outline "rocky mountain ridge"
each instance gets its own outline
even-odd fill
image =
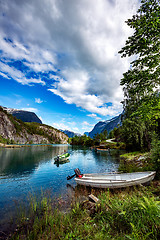
[[[109,132],[119,125],[123,124],[122,123],[122,119],[121,121],[122,114],[119,115],[109,120],[107,120],[103,122],[101,121],[97,123],[94,127],[90,133],[89,131],[89,137],[93,138],[97,133],[99,133],[97,134],[104,132],[102,131],[107,130],[108,135],[109,133]]]
[[[18,119],[22,120],[24,122],[36,122],[42,124],[42,122],[34,112],[27,111],[23,110],[10,108],[3,107],[1,107],[5,110],[10,114],[11,114],[17,118]]]
[[[50,126],[38,123],[25,123],[10,114],[1,107],[0,108],[0,142],[10,143],[29,144],[40,144],[61,143],[66,144],[68,141],[68,136],[62,132]]]
[[[81,134],[77,133],[67,130],[63,130],[59,129],[61,131],[66,134],[69,138],[71,138],[75,136],[81,136]]]

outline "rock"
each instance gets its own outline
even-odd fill
[[[138,159],[138,161],[141,161],[146,159],[146,156],[140,156]]]
[[[90,216],[94,216],[98,209],[97,210],[96,204],[88,200],[84,201],[83,201],[80,206],[81,207],[84,209],[86,209],[89,213]]]
[[[24,123],[6,112],[1,108],[0,109],[0,136],[5,139],[7,139],[14,142],[14,143],[23,144],[28,144],[32,143],[35,144],[39,144],[60,143],[67,144],[68,140],[68,136],[62,132],[50,126],[44,125],[45,124],[33,123]],[[28,124],[32,124],[34,128],[32,131],[32,126],[30,129]]]

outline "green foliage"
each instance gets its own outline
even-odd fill
[[[88,146],[93,146],[94,144],[93,138],[92,140],[90,137],[89,137],[85,135],[81,136],[77,136],[77,134],[75,137],[71,138],[70,143],[71,145],[75,145]]]
[[[120,155],[121,158],[124,158],[130,160],[134,158],[132,157],[137,157],[138,156],[139,157],[143,154],[139,151],[134,151],[136,152],[131,152]]]
[[[118,169],[118,171],[125,172],[130,172],[149,171],[156,171],[156,179],[160,179],[160,160],[159,162],[160,156],[160,140],[156,139],[158,138],[154,136],[152,142],[151,151],[149,152],[131,152],[120,155],[120,163]]]
[[[101,198],[102,200],[102,204],[101,208],[103,212],[102,216],[97,214],[98,221],[101,220],[104,225],[111,233],[115,232],[121,236],[120,240],[121,239],[158,239],[159,235],[160,223],[160,208],[159,201],[156,201],[153,196],[146,192],[144,193],[136,192],[135,190],[134,194],[128,193],[120,193],[113,196],[111,194],[108,196],[104,193]],[[155,221],[158,222],[158,225],[155,224]],[[143,191],[142,189],[139,191]]]
[[[99,144],[101,142],[106,140],[107,138],[107,134],[108,136],[107,130],[105,130],[101,133],[94,134],[96,135],[93,137],[93,138],[95,142],[95,144]]]
[[[113,139],[114,137],[114,130],[111,130],[109,133],[108,137],[106,138],[110,139]]]
[[[44,137],[48,139],[50,143],[60,143],[59,137],[55,134],[61,131],[57,130],[56,129],[44,124],[34,123],[36,122],[32,122],[30,123],[25,123],[26,129],[28,132],[29,133],[33,135],[34,134],[36,134]],[[53,132],[52,133],[52,130],[55,131]],[[56,130],[56,133],[54,133],[55,132]]]
[[[108,136],[108,139],[111,139],[115,138],[115,142],[116,140],[117,142],[121,140],[122,130],[121,126],[117,126],[119,127],[116,127],[112,130],[110,132]]]
[[[160,52],[160,0],[142,0],[141,5],[136,15],[127,21],[127,23],[134,31],[133,35],[126,40],[126,44],[119,53],[121,53],[123,57],[136,55],[136,59],[131,63],[132,67],[127,72],[123,74],[123,79],[120,81],[124,88],[124,99],[123,104],[125,112],[124,119],[122,127],[123,131],[123,137],[129,149],[143,149],[147,148],[149,150],[151,146],[151,135],[155,130],[158,134],[160,131],[160,97],[159,92],[160,70],[160,60],[159,56]]]
[[[121,134],[121,137],[126,144],[128,150],[137,150],[148,149],[148,145],[147,144],[150,139],[149,133],[147,131],[145,123],[141,120],[139,119],[133,118],[129,117],[131,118],[126,118],[123,122]]]
[[[70,139],[70,144],[73,145],[89,146],[99,145],[100,143],[101,142],[106,140],[107,138],[107,130],[105,130],[105,131],[99,134],[96,134],[93,139],[85,135],[81,136],[77,136],[77,135],[74,137]]]
[[[63,213],[53,207],[53,200],[49,197],[43,196],[39,201],[34,197],[31,198],[31,202],[30,215],[26,216],[23,213],[23,219],[16,231],[12,234],[11,239],[61,239],[94,240],[112,239],[116,240],[121,239],[147,239],[145,240],[153,239],[158,240],[160,236],[160,203],[159,198],[155,198],[151,192],[144,187],[136,188],[132,188],[121,191],[112,192],[108,190],[101,193],[98,197],[100,201],[93,209],[87,209],[84,205],[77,202],[73,205],[71,211],[67,213]]]
[[[129,56],[138,55],[135,61],[132,62],[132,69],[125,73],[124,79],[121,80],[122,85],[130,83],[130,84],[134,83],[134,89],[136,93],[139,92],[145,94],[147,89],[149,93],[154,88],[152,87],[156,87],[159,80],[160,67],[159,66],[160,60],[159,56],[160,46],[160,40],[159,42],[160,34],[160,0],[142,0],[141,5],[136,15],[135,15],[130,19],[126,22],[129,27],[133,28],[134,32],[132,36],[130,36],[126,42],[126,44],[119,53],[121,53],[123,57]]]
[[[11,139],[12,140],[8,139],[3,138],[0,134],[0,143],[7,144],[14,144],[15,142]]]
[[[154,169],[157,173],[157,178],[160,178],[160,140],[158,136],[159,135],[154,134],[152,139],[151,150],[151,157],[154,168]]]

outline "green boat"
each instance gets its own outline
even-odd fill
[[[69,159],[70,154],[69,153],[65,153],[61,155],[59,155],[54,158],[55,162],[63,162],[64,160],[64,162]]]

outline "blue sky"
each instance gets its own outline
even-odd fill
[[[123,59],[119,56],[118,52],[124,45],[128,37],[132,32],[124,22],[136,12],[139,4],[138,0],[80,0],[33,0],[0,0],[0,7],[0,87],[0,105],[7,107],[19,109],[23,109],[35,112],[41,119],[43,123],[47,124],[59,129],[65,129],[80,133],[91,131],[94,125],[99,121],[104,121],[122,113],[122,107],[121,102],[123,98],[123,91],[119,84],[123,74],[129,67],[130,59]]]

